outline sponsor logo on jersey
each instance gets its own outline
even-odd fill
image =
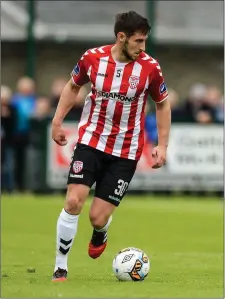
[[[137,86],[139,83],[140,78],[137,76],[130,76],[129,80],[130,88],[133,89],[137,88]]]
[[[95,74],[101,77],[108,77],[108,74],[98,73],[100,72],[97,73],[96,71]]]
[[[160,86],[160,94],[162,94],[167,91],[167,88],[165,83],[163,82]]]
[[[73,75],[77,76],[80,72],[80,68],[78,64],[74,67],[74,68],[72,72]]]
[[[138,99],[135,97],[130,97],[123,95],[122,95],[118,93],[108,92],[102,91],[98,91],[97,94],[98,97],[102,97],[106,99],[114,99],[119,101],[123,103],[129,103],[134,101]]]
[[[83,168],[83,162],[81,161],[75,161],[73,164],[73,168],[72,166],[74,173],[79,173]]]

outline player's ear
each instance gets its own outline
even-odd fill
[[[121,32],[119,32],[117,36],[120,42],[123,43],[124,42],[126,38],[125,33]]]

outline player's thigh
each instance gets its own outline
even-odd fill
[[[96,181],[96,177],[98,169],[99,161],[99,157],[98,152],[94,149],[88,146],[81,144],[77,144],[76,148],[75,148],[71,162],[68,176],[67,185],[75,184],[78,185],[84,185],[90,188],[94,183]]]
[[[96,183],[96,187],[95,196],[115,206],[118,206],[126,193],[128,189],[131,180],[135,172],[137,165],[137,161],[120,158],[115,158],[114,160],[108,163],[106,168],[100,179]]]

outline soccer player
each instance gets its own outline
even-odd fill
[[[85,84],[90,81],[92,85],[91,91],[86,98],[81,118],[79,124],[79,137],[73,155],[68,175],[66,201],[57,221],[57,249],[53,281],[62,281],[67,279],[68,265],[68,255],[77,232],[79,216],[92,185],[96,183],[94,199],[90,208],[89,216],[93,231],[88,248],[88,255],[94,259],[99,257],[103,252],[107,244],[107,232],[110,225],[115,208],[119,205],[127,190],[141,155],[144,142],[144,114],[146,101],[149,95],[155,103],[158,129],[158,144],[154,149],[152,154],[155,159],[154,168],[158,168],[165,164],[171,118],[170,104],[167,99],[168,94],[160,66],[156,60],[144,52],[147,38],[151,28],[147,20],[135,12],[131,12],[117,14],[114,29],[116,44],[103,46],[86,51],[74,68],[71,74],[71,78],[63,90],[52,122],[52,139],[61,146],[65,146],[67,142],[65,133],[62,126],[62,122],[69,111],[76,103],[76,98],[80,88]]]

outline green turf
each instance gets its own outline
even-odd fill
[[[3,298],[55,298],[59,297],[66,298],[108,298],[164,298],[223,298],[223,205],[222,200],[214,199],[199,200],[195,198],[183,199],[174,199],[158,198],[154,200],[150,197],[126,197],[120,207],[115,213],[113,222],[109,232],[109,242],[106,252],[97,260],[90,259],[87,254],[87,247],[92,230],[88,220],[88,209],[91,201],[87,202],[79,221],[79,230],[69,260],[69,278],[67,282],[61,283],[52,283],[51,278],[55,256],[55,227],[57,218],[63,204],[63,197],[39,197],[35,198],[29,195],[23,196],[3,196],[2,201],[2,284],[1,289]],[[139,247],[144,250],[151,259],[151,272],[144,282],[118,282],[112,272],[111,266],[114,255],[121,249],[129,246]],[[34,274],[31,269],[35,269]]]

